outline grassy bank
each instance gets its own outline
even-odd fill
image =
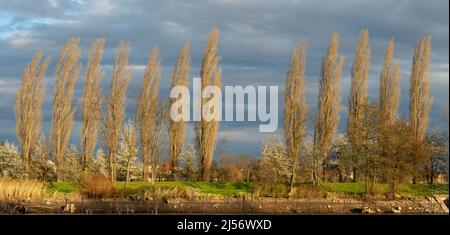
[[[412,196],[416,197],[431,196],[437,194],[448,194],[448,184],[435,184],[431,185],[427,184],[400,184],[397,192],[401,195]],[[347,195],[360,195],[365,192],[365,188],[364,183],[325,183],[321,186],[326,192],[339,193]],[[388,184],[376,184],[373,190],[375,194],[385,194],[389,192],[389,188]]]
[[[132,194],[142,195],[147,192],[158,190],[179,190],[190,191],[199,194],[205,194],[221,196],[233,196],[241,194],[256,192],[256,193],[263,194],[260,187],[256,183],[238,182],[228,183],[206,182],[187,182],[130,182],[126,190],[124,187],[124,182],[117,182],[116,189],[121,195],[134,195]],[[314,191],[316,193],[308,195],[326,195],[330,193],[340,196],[359,196],[364,193],[365,188],[363,183],[324,183],[319,186],[313,186],[309,184],[301,184],[297,186],[298,191],[304,192],[306,190],[310,192]],[[448,184],[436,184],[432,185],[422,184],[401,184],[399,187],[399,195],[418,197],[431,196],[437,194],[448,194]],[[61,193],[73,193],[81,191],[82,187],[80,184],[72,182],[54,182],[46,184],[48,190]],[[375,194],[384,194],[388,193],[389,188],[387,184],[377,184],[374,189]],[[282,185],[277,187],[281,193],[276,194],[282,196],[288,192],[288,185]],[[309,197],[304,193],[299,197]]]
[[[215,195],[230,196],[237,195],[243,193],[251,193],[254,189],[254,183],[235,182],[231,183],[205,182],[191,182],[186,181],[182,182],[130,182],[126,188],[124,187],[125,182],[116,182],[116,189],[121,193],[127,195],[140,194],[157,189],[164,189],[168,190],[172,189],[187,190],[191,190],[198,193]],[[52,191],[63,193],[73,193],[82,190],[82,185],[74,182],[51,182],[47,184],[47,188]]]

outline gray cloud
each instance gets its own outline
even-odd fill
[[[218,54],[222,56],[223,80],[224,85],[283,85],[290,58],[290,51],[298,41],[305,39],[307,43],[308,60],[307,65],[307,98],[309,106],[314,110],[317,100],[317,86],[321,59],[326,50],[328,39],[332,32],[338,32],[341,37],[341,52],[346,58],[342,92],[344,109],[349,89],[349,76],[358,34],[364,26],[369,29],[373,54],[369,85],[369,95],[373,100],[377,97],[379,73],[387,40],[393,36],[396,41],[395,57],[401,65],[402,75],[402,97],[400,114],[405,115],[408,109],[408,80],[413,49],[417,40],[429,34],[433,39],[433,49],[430,69],[432,78],[431,95],[436,98],[431,113],[431,125],[438,125],[441,121],[441,114],[448,106],[449,61],[448,46],[449,25],[448,0],[430,1],[387,0],[373,1],[310,1],[302,0],[282,1],[240,0],[185,1],[177,0],[155,1],[134,0],[130,1],[111,1],[107,0],[91,1],[76,0],[68,1],[53,0],[36,2],[31,0],[14,1],[0,0],[0,117],[0,139],[14,139],[13,118],[14,90],[20,80],[22,69],[36,51],[42,49],[54,58],[48,76],[47,96],[44,106],[44,126],[48,132],[48,123],[51,118],[51,77],[58,51],[70,36],[80,36],[83,50],[82,63],[86,60],[89,43],[100,37],[106,38],[105,58],[103,62],[106,69],[112,64],[114,48],[120,40],[129,41],[132,47],[130,60],[135,69],[133,81],[129,90],[129,95],[139,87],[142,77],[142,68],[152,47],[159,45],[163,62],[163,80],[161,86],[161,97],[167,97],[170,73],[178,52],[185,40],[191,42],[193,65],[191,76],[198,76],[204,42],[212,27],[217,26],[221,30]],[[231,140],[228,146],[233,153],[258,153],[261,135],[255,134],[246,142],[239,141],[237,132],[247,134],[257,130],[253,124],[227,123],[222,125],[221,136],[228,131],[236,140]],[[108,89],[110,76],[108,72],[103,81],[104,88]],[[345,108],[342,113],[341,128],[345,127]],[[131,99],[127,114],[132,114],[134,109]],[[77,93],[81,93],[81,78],[77,87]],[[74,133],[72,141],[77,142],[78,133]],[[279,106],[280,120],[283,106]],[[280,104],[283,95],[280,91]]]

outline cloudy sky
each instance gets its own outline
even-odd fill
[[[431,113],[431,126],[442,126],[442,113],[448,109],[449,91],[449,4],[447,0],[425,1],[401,0],[353,1],[349,0],[333,1],[282,0],[278,1],[248,0],[232,0],[188,1],[178,0],[150,1],[138,0],[122,1],[102,0],[92,1],[76,0],[68,1],[56,0],[40,1],[26,0],[20,1],[0,0],[0,141],[5,140],[15,141],[14,130],[15,125],[13,109],[15,93],[21,78],[23,68],[29,61],[34,53],[41,49],[54,58],[47,74],[47,96],[44,104],[43,121],[44,131],[48,134],[51,117],[51,102],[50,97],[55,60],[65,41],[73,36],[81,37],[82,63],[85,64],[90,43],[101,37],[107,39],[103,64],[107,72],[103,82],[104,90],[108,88],[114,49],[119,41],[129,41],[132,47],[130,61],[133,66],[133,79],[129,89],[129,97],[140,86],[145,62],[152,47],[159,46],[162,58],[163,75],[160,93],[161,99],[167,99],[169,92],[169,78],[178,52],[185,40],[191,43],[192,68],[191,77],[198,76],[203,47],[209,32],[214,26],[220,29],[219,49],[218,54],[222,56],[223,80],[224,85],[280,85],[279,129],[281,133],[283,85],[290,60],[290,53],[298,41],[306,40],[308,59],[306,72],[307,86],[307,101],[314,114],[317,100],[320,62],[326,50],[328,39],[333,32],[339,33],[341,40],[340,50],[346,59],[342,93],[343,98],[340,131],[344,131],[349,87],[349,77],[358,35],[361,29],[369,28],[372,51],[371,68],[369,78],[369,99],[377,99],[379,73],[387,40],[391,37],[395,38],[395,58],[401,65],[401,81],[402,95],[400,115],[408,115],[408,82],[413,49],[417,40],[429,34],[433,40],[430,71],[432,81],[430,94],[435,98]],[[258,133],[258,123],[235,122],[221,124],[220,138],[227,137],[226,151],[235,154],[258,154],[260,141],[271,134]],[[78,143],[80,114],[78,115],[71,142]],[[129,116],[134,112],[133,103],[130,99],[126,110]],[[82,85],[80,76],[76,93],[80,97]],[[187,138],[194,137],[191,126]]]

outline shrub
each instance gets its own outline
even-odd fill
[[[76,145],[71,144],[69,147],[65,156],[64,163],[61,170],[63,173],[64,181],[71,181],[80,182],[82,177],[82,173],[83,173],[81,161],[82,160],[81,156],[78,151],[78,149]]]
[[[31,166],[30,176],[31,178],[43,181],[55,181],[56,179],[56,167],[55,165],[52,161],[48,160],[42,160],[38,159],[40,160],[33,160]]]
[[[89,175],[82,183],[83,193],[86,197],[96,199],[105,198],[114,196],[116,192],[113,184],[109,178],[109,177],[102,175]]]
[[[28,173],[27,165],[23,163],[18,150],[17,146],[6,141],[6,142],[0,144],[0,177],[10,178],[15,179],[23,179],[28,176],[27,171]]]
[[[109,176],[108,167],[108,163],[109,165],[108,159],[103,149],[104,148],[99,148],[96,152],[95,157],[89,161],[88,160],[87,170],[89,173],[94,174],[100,175]]]
[[[185,188],[174,188],[168,187],[154,186],[156,187],[151,187],[143,193],[146,198],[162,199],[163,198],[169,199],[178,198],[191,199],[199,195],[199,193],[194,190]]]
[[[317,186],[310,184],[303,184],[294,188],[296,189],[288,196],[295,198],[323,198],[327,196],[326,192],[321,188]]]
[[[255,192],[258,196],[267,197],[286,197],[288,196],[289,188],[287,185],[281,183],[267,182],[263,182],[265,183],[261,183],[257,184]]]

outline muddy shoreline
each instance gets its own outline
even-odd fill
[[[182,199],[142,199],[134,200],[126,198],[99,200],[68,201],[60,202],[43,201],[39,202],[0,202],[0,214],[116,214],[448,214],[448,211],[440,200],[446,196],[417,199],[411,198],[407,199],[389,200],[363,200],[343,198],[344,199],[300,199],[268,198],[248,199],[236,198],[214,199],[198,199],[194,200]]]

